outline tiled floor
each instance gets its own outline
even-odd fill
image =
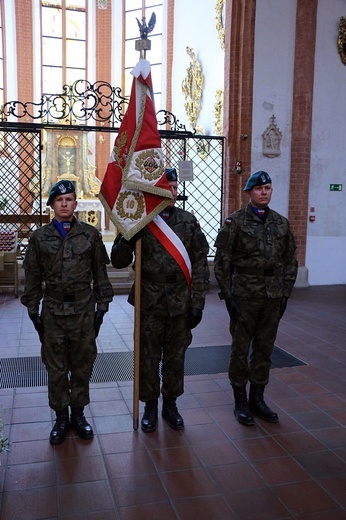
[[[150,435],[133,429],[131,382],[91,384],[91,403],[85,411],[95,430],[93,442],[83,441],[71,433],[62,445],[53,448],[48,441],[52,420],[45,387],[9,389],[0,389],[0,400],[5,423],[4,434],[10,438],[11,451],[0,455],[0,520],[115,520],[174,520],[288,519],[331,520],[346,519],[346,286],[296,288],[280,325],[277,345],[306,362],[305,366],[272,370],[266,394],[268,403],[281,415],[279,424],[268,424],[258,419],[253,427],[241,426],[232,415],[233,399],[226,373],[186,377],[185,393],[178,401],[185,423],[184,432],[172,431],[160,418],[158,430]],[[11,294],[0,294],[0,337],[1,357],[39,356],[39,343],[25,310]],[[101,352],[132,350],[133,313],[124,295],[115,297],[100,333],[98,345]],[[195,331],[192,347],[229,344],[228,319],[222,303],[218,300],[216,287],[212,286],[208,296],[203,321]]]

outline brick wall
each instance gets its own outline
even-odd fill
[[[294,77],[291,142],[291,165],[289,211],[288,215],[297,244],[297,250],[298,262],[301,267],[305,264],[307,229],[311,147],[314,68],[315,44],[317,9],[318,0],[297,0]]]
[[[15,0],[17,51],[17,68],[18,90],[18,99],[26,101],[33,100],[34,96],[33,81],[33,53],[34,49],[33,40],[33,23],[31,2],[27,0]],[[10,92],[8,94],[8,100],[12,100]]]
[[[244,197],[242,189],[250,172],[251,162],[251,140],[253,93],[254,34],[256,0],[239,0],[231,2],[226,2],[226,20],[231,20],[227,24],[225,36],[225,72],[223,130],[226,137],[225,150],[224,197],[223,203],[224,211],[224,216],[244,205],[247,201]],[[235,171],[236,161],[242,161],[244,174],[238,175]],[[247,134],[247,139],[241,139],[241,134]]]
[[[111,2],[108,2],[107,10],[96,9],[96,81],[105,81],[111,84],[111,62],[112,36],[111,15],[112,15]],[[104,132],[102,135],[105,141],[101,144],[98,139],[101,134],[97,134],[96,138],[96,155],[95,164],[97,164],[97,169],[96,174],[99,179],[103,180],[109,160],[110,141],[114,139],[114,135]],[[118,52],[122,52],[120,48]]]

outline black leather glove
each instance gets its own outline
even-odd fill
[[[41,344],[44,342],[44,329],[42,320],[39,314],[30,314],[29,317],[33,323],[34,327],[37,332],[38,333]]]
[[[203,311],[200,309],[193,307],[191,307],[189,311],[189,316],[188,325],[190,329],[192,329],[196,327],[201,321],[202,319]]]
[[[287,305],[288,297],[282,296],[280,304],[279,317],[281,319],[286,309]]]
[[[100,328],[103,322],[103,319],[105,312],[106,311],[96,310],[94,320],[95,338],[97,338],[100,330]]]
[[[138,240],[143,237],[145,228],[143,228],[131,238],[128,241],[131,245],[134,249],[137,241]]]
[[[236,322],[240,315],[240,313],[236,300],[233,298],[226,298],[225,301],[227,310],[231,320],[231,322],[237,323]]]

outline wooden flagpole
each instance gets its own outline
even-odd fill
[[[134,309],[134,373],[133,396],[133,429],[138,431],[139,423],[139,384],[140,362],[140,315],[141,307],[140,303],[141,293],[141,239],[136,240],[135,253],[135,281],[134,290],[135,288],[134,300],[135,304]]]
[[[133,429],[138,431],[139,423],[139,389],[140,367],[140,325],[141,321],[140,314],[141,308],[140,304],[141,294],[141,239],[136,240],[135,253],[135,298],[134,321],[134,373],[133,396]],[[151,42],[148,38],[148,33],[153,30],[156,22],[156,16],[153,12],[148,24],[147,26],[145,17],[143,17],[141,23],[137,18],[141,39],[135,41],[135,49],[140,52],[140,58],[146,59],[146,51],[151,49]]]

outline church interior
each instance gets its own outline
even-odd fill
[[[346,62],[346,5],[342,0],[105,0],[0,0],[0,516],[2,520],[108,520],[185,519],[286,519],[317,520],[346,518],[346,456],[345,433],[346,420],[345,263],[344,188],[346,181],[344,135],[346,107],[342,100]],[[39,339],[20,300],[24,285],[23,259],[32,231],[49,222],[52,216],[47,200],[52,183],[68,179],[76,185],[79,219],[97,227],[109,252],[117,232],[98,196],[131,92],[133,68],[141,58],[150,61],[157,121],[166,165],[178,170],[178,205],[196,215],[208,239],[211,279],[202,321],[194,331],[180,407],[185,419],[184,431],[173,431],[160,419],[157,431],[148,435],[134,427],[132,379],[134,312],[126,300],[134,277],[132,269],[107,269],[115,293],[97,341],[100,364],[91,381],[91,402],[85,414],[96,434],[91,443],[71,433],[62,446],[51,446],[47,440],[53,419],[47,400],[47,385],[41,363]],[[229,214],[247,204],[248,198],[243,189],[249,176],[260,169],[269,173],[273,181],[272,207],[289,219],[297,244],[298,276],[276,339],[277,364],[273,363],[267,398],[280,416],[280,423],[270,425],[259,419],[253,427],[239,426],[233,414],[233,398],[228,377],[228,360],[231,341],[228,315],[212,272],[217,232]]]

